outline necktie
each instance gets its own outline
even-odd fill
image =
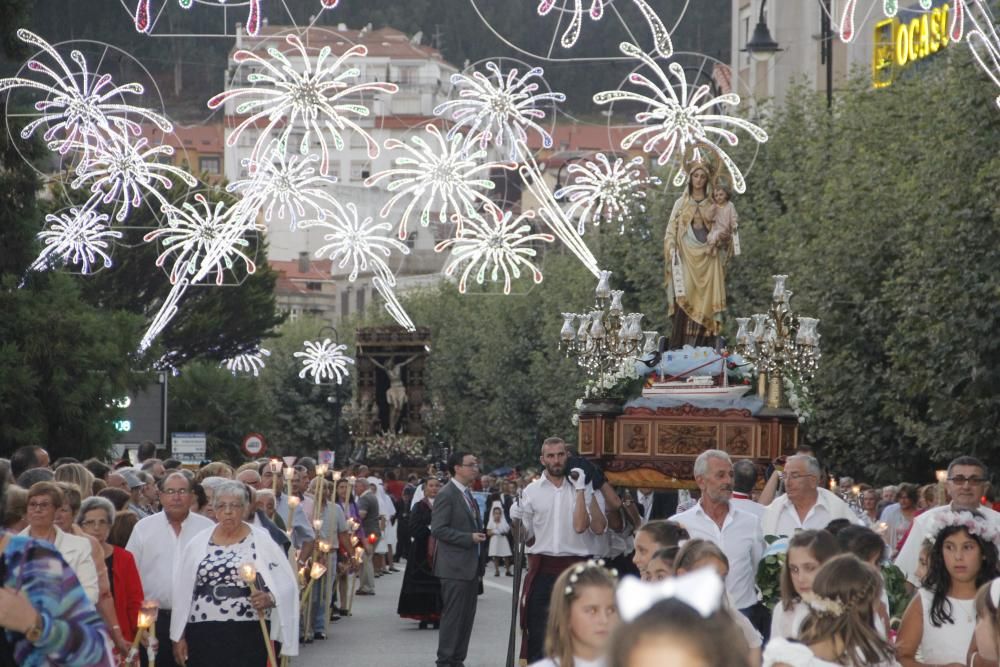
[[[464,492],[464,495],[475,520],[477,532],[480,528],[478,510],[474,499],[469,489],[467,487]]]

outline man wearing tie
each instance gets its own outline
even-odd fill
[[[442,609],[437,660],[438,667],[462,667],[467,654],[475,616],[480,579],[483,574],[481,552],[485,547],[486,536],[481,515],[470,489],[479,472],[479,465],[475,456],[464,451],[457,451],[448,458],[447,466],[451,474],[451,480],[438,494],[433,503],[431,531],[437,542],[433,573],[441,580]]]

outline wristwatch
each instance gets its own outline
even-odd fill
[[[42,615],[36,612],[35,621],[24,633],[27,640],[32,643],[35,643],[40,640],[43,632],[44,626]]]

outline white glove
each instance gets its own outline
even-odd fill
[[[523,517],[523,510],[520,503],[513,503],[510,508],[510,515],[512,520],[516,520],[521,521]]]
[[[585,490],[587,483],[584,471],[579,468],[575,468],[571,470],[571,473],[577,473],[577,476],[575,480],[570,477],[571,480],[576,491]]]

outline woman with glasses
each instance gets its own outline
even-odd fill
[[[227,480],[215,487],[212,502],[217,524],[195,536],[181,555],[174,577],[170,634],[176,661],[189,667],[264,667],[268,661],[266,645],[261,634],[259,617],[270,623],[270,638],[281,642],[281,655],[298,655],[299,631],[299,604],[297,580],[286,556],[266,531],[254,528],[243,520],[251,501],[247,488],[242,482]],[[254,593],[241,575],[241,566],[252,564],[256,573]]]
[[[138,613],[144,598],[142,583],[132,554],[123,548],[112,545],[108,541],[116,513],[110,500],[97,496],[92,496],[81,502],[76,518],[76,524],[88,535],[97,541],[101,548],[110,583],[110,588],[118,621],[121,626],[120,631],[125,641],[129,644],[133,641],[137,630]]]

